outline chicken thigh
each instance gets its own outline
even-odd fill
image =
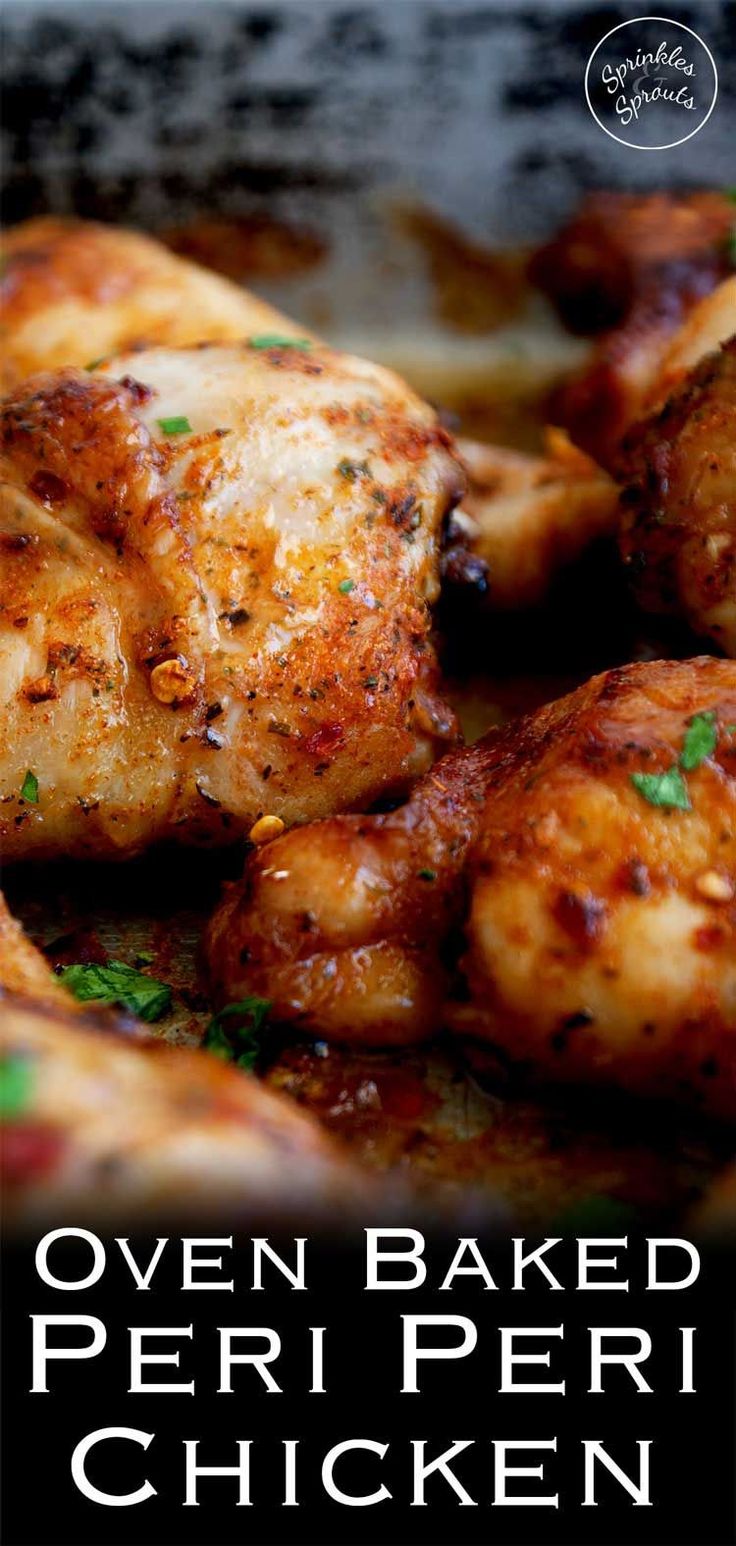
[[[148,344],[163,344],[174,347],[207,340],[212,342],[235,341],[249,335],[294,331],[278,312],[243,288],[176,256],[154,240],[139,233],[81,221],[44,216],[8,230],[1,242],[0,305],[2,348],[0,379],[4,391],[36,371],[71,365],[83,366],[98,358]]]
[[[362,1194],[363,1183],[318,1125],[258,1081],[206,1053],[170,1047],[126,1029],[119,1018],[77,1003],[67,992],[9,914],[0,895],[0,1061],[3,1079],[2,1177],[5,1218],[23,1221],[72,1209],[75,1217],[113,1214],[214,1212],[317,1207]]]
[[[620,545],[640,602],[646,610],[677,613],[699,634],[712,639],[728,656],[736,657],[736,335],[718,352],[706,356],[662,410],[631,432],[623,448],[622,473],[625,483]]]
[[[590,362],[558,391],[552,417],[569,429],[574,440],[606,467],[613,465],[624,430],[640,416],[659,375],[673,336],[694,310],[734,268],[730,238],[734,225],[734,205],[727,192],[645,194],[605,193],[591,195],[554,240],[535,254],[531,274],[554,301],[571,330],[598,335]]]
[[[130,855],[160,837],[219,843],[248,832],[264,814],[290,824],[369,802],[427,768],[439,743],[455,734],[454,717],[439,696],[428,609],[438,592],[439,544],[445,518],[463,490],[463,473],[434,414],[391,372],[303,340],[254,338],[239,345],[152,350],[119,358],[92,372],[69,370],[37,376],[21,385],[3,404],[0,627],[0,849],[6,858]]]
[[[543,1081],[595,1084],[684,1100],[719,1116],[736,1117],[736,665],[704,659],[627,666],[595,678],[569,696],[441,760],[399,810],[375,817],[344,816],[290,833],[250,856],[242,883],[231,885],[209,927],[207,949],[212,977],[225,1000],[255,991],[271,999],[273,1019],[337,1040],[389,1044],[421,1040],[444,1026],[490,1045],[501,1060],[522,1066]]]

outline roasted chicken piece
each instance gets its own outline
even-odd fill
[[[443,1026],[491,1045],[499,1059],[521,1065],[538,1079],[615,1086],[650,1095],[676,1097],[719,1116],[736,1116],[736,665],[706,658],[628,666],[595,678],[569,696],[442,759],[399,810],[375,817],[345,816],[287,834],[248,858],[243,882],[230,886],[208,929],[207,950],[212,977],[225,1000],[255,991],[271,999],[273,1019],[337,1040],[387,1044],[422,1040]]]
[[[671,393],[682,384],[688,373],[703,359],[736,334],[736,276],[723,283],[710,295],[695,306],[685,321],[671,339],[648,398],[644,405],[647,411],[662,407]]]
[[[464,587],[474,578],[482,584],[490,606],[497,611],[517,610],[535,605],[544,598],[556,574],[576,559],[597,539],[616,534],[618,511],[618,489],[611,479],[584,453],[573,446],[564,432],[552,429],[547,432],[547,453],[543,458],[465,440],[458,441],[458,450],[469,477],[468,491],[450,523],[449,542],[442,562],[448,581],[456,577]],[[474,576],[468,567],[468,556],[480,566]]]
[[[726,192],[702,191],[693,193],[645,193],[598,192],[587,196],[571,219],[553,239],[536,253],[531,265],[531,276],[554,302],[568,327],[577,332],[593,335],[624,323],[643,302],[658,299],[664,312],[680,314],[694,300],[707,293],[729,270],[728,239],[734,223],[734,203]]]
[[[536,255],[530,272],[556,304],[568,326],[576,331],[600,334],[591,362],[559,391],[552,415],[569,429],[574,439],[606,467],[612,466],[623,432],[639,415],[658,374],[671,338],[693,307],[734,268],[729,239],[734,227],[734,205],[726,193],[704,192],[692,194],[598,194],[591,196],[557,237]]]
[[[468,489],[460,509],[452,516],[443,566],[448,585],[458,582],[466,592],[470,582],[483,592],[491,609],[505,612],[539,604],[558,573],[584,553],[597,539],[614,535],[618,528],[618,485],[594,460],[572,443],[565,431],[554,427],[546,430],[546,455],[537,457],[463,439],[456,443],[468,476]],[[736,279],[731,279],[693,307],[680,328],[670,336],[662,353],[646,359],[646,387],[636,394],[637,412],[659,407],[699,360],[736,331]],[[620,425],[608,456],[618,477],[626,466],[626,445],[619,447]]]
[[[728,655],[736,658],[736,336],[718,352],[705,357],[661,411],[630,432],[622,453],[622,473],[627,485],[623,498],[621,549],[644,609],[681,614],[698,634],[709,637]]]
[[[384,368],[298,340],[145,352],[118,358],[92,373],[72,370],[35,376],[3,404],[0,630],[0,848],[5,858],[128,855],[163,836],[208,844],[242,836],[263,814],[290,823],[365,804],[428,767],[439,742],[455,735],[454,717],[438,695],[428,607],[438,592],[439,540],[445,518],[464,487],[461,469],[433,412]]]
[[[363,1184],[318,1126],[259,1082],[207,1053],[169,1047],[151,1038],[127,1034],[120,1022],[72,999],[10,916],[0,896],[0,1055],[4,1085],[4,1123],[0,1148],[6,1218],[23,1221],[71,1208],[75,1217],[123,1213],[208,1211],[316,1208],[359,1193]]]
[[[0,378],[4,390],[37,371],[71,365],[83,366],[99,358],[148,344],[185,345],[206,340],[213,342],[235,341],[254,334],[293,333],[293,326],[271,307],[237,285],[176,256],[154,240],[138,233],[87,222],[47,217],[29,221],[6,232],[0,248],[3,266],[0,276],[0,315],[2,326],[2,358]]]

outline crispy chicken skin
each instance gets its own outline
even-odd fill
[[[387,370],[323,348],[241,345],[151,351],[120,358],[92,373],[68,370],[27,380],[4,404],[1,536],[0,659],[2,754],[0,761],[0,846],[5,858],[128,855],[163,837],[203,843],[233,840],[265,812],[292,823],[365,803],[427,768],[439,741],[454,736],[454,716],[438,696],[428,605],[438,594],[439,540],[445,517],[464,487],[461,470],[433,413]],[[39,782],[35,804],[20,793],[29,768]]]
[[[556,304],[566,322],[576,331],[600,334],[590,363],[557,396],[552,416],[569,429],[575,441],[609,468],[626,427],[638,417],[658,374],[671,338],[697,303],[734,269],[728,242],[734,219],[733,202],[723,193],[704,192],[692,194],[599,194],[591,196],[560,234],[535,256],[531,274]]]
[[[208,930],[207,948],[212,977],[226,1000],[254,990],[272,999],[274,1018],[335,1039],[387,1043],[420,1040],[443,1026],[482,1040],[541,1080],[619,1086],[638,1093],[677,1097],[721,1117],[736,1114],[736,666],[704,658],[624,667],[595,678],[569,696],[441,760],[400,810],[372,818],[345,816],[288,834],[249,857],[243,882],[230,887]],[[665,772],[678,762],[689,721],[697,714],[715,715],[716,749],[686,776],[691,809],[657,808],[632,783],[632,774]]]
[[[671,340],[648,398],[644,406],[648,411],[661,408],[673,391],[681,385],[689,372],[703,359],[736,334],[736,276],[721,284],[715,291],[696,305]]]
[[[444,571],[451,581],[457,570],[457,555],[469,555],[482,565],[482,576],[491,609],[498,611],[512,611],[534,606],[544,598],[556,574],[580,556],[596,539],[616,534],[619,496],[615,483],[583,452],[574,447],[563,431],[549,430],[546,456],[535,456],[466,440],[458,440],[458,450],[469,478],[468,492],[450,521],[450,541],[443,560]],[[464,585],[471,577],[462,561],[458,577]]]
[[[75,1216],[175,1212],[304,1207],[346,1197],[357,1178],[324,1133],[289,1101],[209,1054],[166,1046],[150,1037],[128,1037],[113,1018],[72,1000],[9,914],[0,896],[0,1057],[24,1065],[26,1088],[22,1107],[5,1122],[0,1148],[5,1216],[18,1222],[72,1207]]]
[[[630,432],[622,452],[622,475],[626,483],[622,504],[621,548],[641,603],[647,610],[679,613],[699,635],[711,638],[729,656],[736,657],[736,341],[735,337],[718,352],[705,357],[661,411]]]
[[[728,272],[727,241],[734,221],[733,202],[726,193],[703,191],[689,194],[604,192],[589,195],[562,230],[534,256],[531,267],[532,277],[556,304],[567,325],[575,331],[594,334],[623,323],[641,302],[657,297],[662,308],[681,315],[681,309],[707,292]]]
[[[546,454],[538,457],[462,439],[456,444],[468,476],[468,491],[451,520],[448,545],[443,556],[443,571],[448,585],[458,582],[466,592],[469,581],[481,589],[491,610],[504,612],[534,606],[543,600],[557,574],[583,554],[598,538],[613,536],[619,528],[618,488],[612,477],[558,427],[546,430]],[[676,333],[669,329],[661,351],[653,355],[647,337],[638,357],[625,338],[626,370],[636,375],[640,364],[643,372],[629,398],[625,414],[609,420],[602,404],[595,405],[596,422],[616,425],[604,455],[613,472],[619,476],[627,454],[619,439],[631,416],[658,408],[681,384],[697,362],[736,332],[736,279],[730,279],[694,306]]]
[[[29,221],[8,231],[0,246],[3,262],[0,284],[1,354],[0,379],[4,392],[36,371],[71,365],[83,366],[95,359],[145,345],[162,344],[175,347],[207,340],[214,342],[235,341],[254,334],[293,333],[295,327],[271,307],[237,285],[176,256],[154,240],[139,233],[81,221],[44,217]]]

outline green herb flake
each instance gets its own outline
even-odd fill
[[[36,776],[31,770],[27,770],[20,789],[20,797],[29,804],[38,804],[39,796],[39,784]]]
[[[102,356],[95,359],[86,364],[84,368],[88,373],[94,372],[97,368],[103,364],[106,357]]]
[[[164,434],[169,436],[192,433],[192,427],[187,416],[173,416],[158,419],[157,423]]]
[[[29,1105],[32,1091],[32,1069],[28,1059],[14,1055],[5,1055],[0,1060],[0,1117],[5,1120],[14,1119],[22,1115]]]
[[[691,810],[691,804],[687,786],[678,766],[674,766],[662,773],[631,773],[631,782],[640,795],[652,806],[664,809]]]
[[[216,1056],[226,1061],[231,1061],[239,1068],[252,1073],[261,1051],[261,1039],[271,1001],[255,996],[250,996],[242,1000],[228,1004],[211,1018],[203,1039],[203,1047]],[[236,1020],[247,1021],[241,1025],[228,1023]]]
[[[714,752],[718,739],[718,730],[715,710],[694,715],[688,722],[683,745],[683,749],[679,759],[680,768],[686,771],[695,771]]]
[[[355,586],[355,582],[352,578],[348,578],[341,581],[337,587],[339,592],[345,596],[351,593]]]
[[[422,868],[417,872],[418,878],[428,882],[434,882],[437,877],[436,872],[429,868]]]
[[[251,337],[248,341],[251,348],[258,350],[265,350],[287,348],[296,349],[302,351],[308,351],[312,346],[311,340],[303,338],[295,338],[283,336],[276,334],[267,334]]]
[[[356,462],[349,459],[344,459],[337,464],[336,472],[348,481],[353,482],[362,477],[371,477],[370,468],[366,461]]]
[[[93,1001],[122,1007],[149,1024],[156,1021],[171,1008],[172,995],[170,987],[120,961],[111,960],[104,964],[74,964],[63,968],[60,974],[61,980],[77,999],[84,1002]]]

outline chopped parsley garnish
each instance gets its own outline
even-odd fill
[[[679,767],[674,766],[662,773],[631,773],[631,782],[644,799],[653,806],[665,809],[691,810],[691,805],[688,789]]]
[[[697,714],[689,720],[679,761],[680,767],[686,771],[694,771],[714,752],[718,739],[718,730],[715,710]]]
[[[92,372],[98,368],[104,361],[106,357],[102,356],[95,359],[86,364],[84,368],[87,372]]]
[[[261,1038],[271,1001],[255,996],[250,996],[242,1000],[227,1005],[213,1016],[207,1028],[202,1044],[204,1048],[225,1061],[232,1061],[242,1070],[252,1071],[258,1059],[261,1049]],[[246,1020],[245,1024],[229,1023]]]
[[[341,594],[348,595],[354,588],[355,582],[352,578],[348,578],[341,581],[338,586],[338,590]]]
[[[165,435],[177,435],[187,433],[192,433],[192,426],[186,416],[173,416],[156,420],[160,428]]]
[[[436,872],[429,868],[422,868],[417,872],[418,878],[431,883],[437,879]]]
[[[148,1023],[154,1022],[170,1009],[172,996],[168,986],[120,961],[110,960],[104,965],[94,963],[69,965],[61,969],[60,976],[63,983],[80,1001],[95,1001],[124,1008]]]
[[[4,1119],[14,1119],[22,1114],[30,1102],[32,1083],[32,1072],[30,1062],[25,1058],[14,1055],[7,1055],[0,1058],[0,1116]]]
[[[682,749],[677,763],[662,773],[651,773],[639,772],[631,774],[631,782],[644,799],[655,807],[688,810],[692,808],[687,784],[681,773],[696,771],[715,751],[718,740],[718,730],[716,710],[710,710],[693,715],[687,722]]]
[[[21,786],[20,797],[28,803],[38,804],[39,790],[39,785],[37,777],[31,770],[27,770]]]
[[[250,347],[259,350],[265,350],[283,348],[290,348],[305,351],[309,350],[312,346],[311,340],[303,338],[295,338],[272,334],[254,336],[248,340]]]

